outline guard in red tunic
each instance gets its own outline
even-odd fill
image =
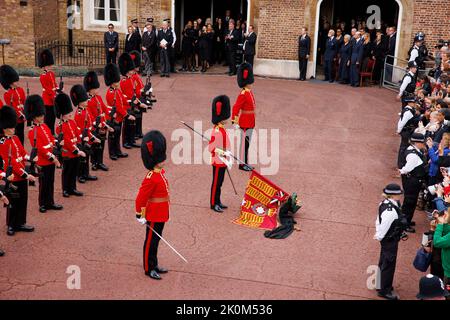
[[[34,227],[26,225],[27,215],[28,191],[28,181],[36,181],[35,177],[27,173],[25,160],[29,160],[29,156],[26,152],[18,137],[14,134],[17,123],[17,116],[15,111],[12,107],[4,106],[0,111],[0,129],[1,133],[0,144],[0,156],[3,160],[3,173],[4,177],[11,167],[13,173],[6,178],[13,184],[5,193],[9,200],[10,204],[7,209],[7,235],[12,236],[17,232],[34,232]]]
[[[149,106],[142,102],[142,93],[145,86],[141,78],[140,74],[141,60],[141,53],[137,51],[133,51],[129,53],[131,57],[135,66],[135,72],[132,76],[134,83],[137,100],[138,98],[139,107],[136,111],[136,126],[135,139],[139,139],[143,138],[143,132],[142,128],[143,114]]]
[[[117,65],[110,63],[105,66],[104,71],[104,78],[106,86],[109,86],[106,93],[106,102],[108,106],[108,110],[107,121],[109,121],[113,130],[113,134],[110,133],[108,139],[108,146],[110,159],[115,161],[119,158],[129,157],[127,153],[122,153],[120,145],[122,126],[124,119],[128,117],[127,110],[127,102],[120,88],[120,73]]]
[[[63,136],[62,147],[63,167],[62,176],[62,188],[64,197],[69,197],[72,195],[78,196],[83,196],[83,193],[77,190],[76,185],[77,176],[79,161],[80,157],[86,158],[85,152],[79,149],[78,146],[81,142],[81,133],[72,117],[72,111],[73,111],[70,97],[64,93],[62,93],[57,95],[55,102],[56,115],[58,119],[60,119],[59,123],[56,129],[58,135],[62,132]]]
[[[19,138],[22,144],[24,144],[24,129],[25,125],[24,104],[26,97],[25,92],[22,88],[18,86],[19,76],[17,72],[11,66],[7,65],[2,65],[0,68],[0,82],[6,91],[7,90],[4,94],[4,98],[6,105],[12,106],[15,110],[17,115],[17,121],[16,134]]]
[[[84,78],[84,87],[87,92],[89,98],[87,108],[90,114],[94,120],[93,125],[95,136],[101,140],[100,144],[94,144],[91,157],[92,169],[94,171],[101,170],[106,171],[110,170],[103,162],[104,149],[108,131],[112,131],[114,130],[107,125],[106,118],[109,111],[102,98],[98,93],[100,86],[97,74],[93,71],[89,71]]]
[[[234,124],[238,124],[241,130],[240,157],[243,162],[248,163],[248,152],[254,127],[255,127],[255,108],[256,106],[254,96],[251,90],[251,86],[254,82],[253,70],[251,65],[247,63],[240,64],[237,74],[237,81],[239,86],[242,90],[238,97],[236,102],[233,107],[232,114],[232,121]],[[249,171],[253,170],[249,167],[241,164],[239,166],[239,170]]]
[[[136,111],[139,107],[140,101],[136,97],[136,91],[135,82],[132,77],[135,72],[134,70],[135,68],[134,63],[131,57],[128,53],[123,53],[119,58],[118,62],[120,71],[123,77],[120,83],[120,87],[123,93],[126,98],[126,104],[128,116],[124,119],[123,143],[123,147],[127,149],[135,148],[139,148],[141,146],[135,142],[136,122]]]
[[[160,239],[151,229],[152,229],[162,236],[164,225],[169,219],[169,188],[163,167],[164,162],[166,159],[166,138],[158,131],[151,131],[143,137],[141,149],[141,154],[144,165],[149,171],[143,181],[136,198],[135,203],[136,219],[142,224],[146,224],[146,236],[143,249],[144,253],[144,266],[145,274],[150,277],[157,280],[161,279],[160,274],[169,272],[168,270],[159,266],[157,257],[158,247]]]
[[[88,99],[89,99],[86,91],[82,85],[77,84],[72,87],[70,93],[71,99],[73,104],[76,108],[74,119],[81,134],[81,144],[77,147],[86,153],[86,157],[80,158],[78,172],[78,182],[83,183],[87,181],[95,181],[99,179],[95,176],[90,175],[89,170],[89,159],[93,149],[92,144],[100,144],[100,140],[93,135],[93,123],[95,119],[90,114],[87,109]]]
[[[211,160],[213,171],[213,176],[211,188],[210,203],[211,209],[219,213],[224,212],[222,211],[228,207],[222,203],[220,198],[221,196],[221,188],[224,180],[225,172],[227,168],[227,164],[223,160],[230,155],[227,150],[230,144],[229,138],[225,128],[226,122],[230,117],[230,101],[228,96],[223,95],[215,98],[212,103],[212,122],[214,125],[211,135],[210,142],[208,148],[211,153]]]
[[[42,98],[38,95],[30,95],[25,102],[25,113],[27,121],[32,122],[32,128],[28,133],[28,137],[31,147],[36,149],[38,158],[36,164],[39,169],[39,195],[38,199],[40,212],[44,213],[48,210],[62,210],[63,206],[54,203],[54,188],[55,168],[61,166],[57,156],[53,154],[55,146],[55,138],[48,127],[44,122],[45,108]]]
[[[56,94],[61,91],[56,82],[55,73],[50,69],[54,64],[54,59],[52,54],[50,50],[45,49],[39,53],[38,60],[38,66],[42,69],[42,73],[40,77],[40,81],[43,89],[42,96],[46,109],[45,113],[45,117],[44,121],[50,129],[53,135],[54,134],[56,117],[55,116],[55,100]]]

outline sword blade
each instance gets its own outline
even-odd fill
[[[154,233],[167,245],[184,261],[187,263],[189,262],[168,242],[157,232],[147,224],[145,225]]]

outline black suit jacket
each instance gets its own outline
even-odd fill
[[[308,55],[310,55],[311,40],[309,36],[307,34],[303,40],[302,36],[299,36],[298,43],[298,54],[299,58],[304,58]]]
[[[107,50],[110,48],[115,48],[115,50],[116,54],[119,48],[119,35],[117,32],[113,31],[111,35],[109,31],[104,33],[104,41],[105,49]]]
[[[324,60],[327,61],[334,60],[337,54],[337,41],[335,37],[334,36],[332,40],[331,41],[329,37],[326,42],[326,46],[324,56]]]
[[[397,33],[396,33],[391,37],[389,37],[388,48],[387,54],[393,56],[395,55],[395,51],[396,39]]]
[[[149,34],[148,30],[147,32],[143,33],[142,38],[142,46],[144,47],[149,51],[153,48],[155,48],[157,43],[156,31],[153,27]]]
[[[170,50],[172,46],[174,38],[173,39],[173,34],[171,30],[172,29],[167,29],[167,30],[165,33],[162,28],[158,32],[158,47],[159,45],[159,44],[163,39],[167,41],[167,43],[166,48]]]
[[[239,31],[235,29],[234,29],[231,34],[232,38],[231,39],[227,39],[226,42],[228,50],[233,51],[237,51],[240,37]],[[225,33],[225,37],[230,34],[230,31],[228,29]]]
[[[255,55],[255,48],[257,37],[256,33],[252,32],[251,34],[246,37],[244,43],[245,47],[244,54],[247,55]]]
[[[141,50],[140,46],[141,42],[140,34],[135,32],[134,32],[130,35],[126,35],[125,42],[125,52],[129,52],[128,53],[134,50],[138,51],[142,51]]]

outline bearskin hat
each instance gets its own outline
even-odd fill
[[[8,65],[4,65],[0,66],[0,82],[4,89],[7,90],[9,89],[12,83],[19,81],[19,76],[15,69],[12,67]]]
[[[130,71],[132,71],[136,68],[135,67],[132,57],[128,53],[124,53],[119,57],[118,61],[119,69],[120,69],[120,73],[124,76]]]
[[[87,92],[91,90],[92,89],[96,89],[100,88],[100,84],[96,72],[92,71],[89,71],[85,76],[83,82],[84,87]]]
[[[71,113],[73,109],[70,97],[66,94],[65,93],[61,93],[56,96],[55,100],[55,104],[56,114],[57,118],[61,118],[64,115]]]
[[[24,104],[24,109],[26,118],[28,121],[32,121],[35,118],[40,116],[45,115],[45,108],[43,100],[40,95],[30,95],[26,100]]]
[[[0,129],[2,129],[15,128],[17,124],[17,116],[16,112],[12,107],[8,106],[3,106],[0,110]]]
[[[74,106],[77,106],[81,103],[89,100],[89,98],[85,89],[82,85],[78,84],[72,87],[70,91],[70,95],[72,102]]]
[[[106,65],[104,69],[104,79],[106,86],[110,86],[114,83],[120,82],[120,74],[118,66],[115,64],[110,63]]]
[[[216,125],[220,122],[229,119],[231,115],[230,112],[230,101],[229,97],[225,95],[221,95],[214,98],[212,104],[212,123]]]
[[[166,140],[160,131],[152,130],[146,134],[143,138],[141,146],[141,155],[144,166],[149,170],[153,170],[156,165],[166,160]]]
[[[141,53],[135,50],[130,52],[130,57],[132,58],[135,68],[139,68],[141,65]]]
[[[44,66],[49,66],[54,64],[54,58],[52,53],[49,49],[45,49],[41,51],[38,56],[38,66],[41,68],[46,67]]]
[[[254,83],[254,79],[253,70],[252,66],[248,63],[244,63],[239,66],[239,67],[237,71],[237,81],[239,88],[243,88],[247,85]]]

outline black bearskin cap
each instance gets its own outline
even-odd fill
[[[24,109],[26,118],[28,121],[32,121],[35,118],[40,116],[45,115],[45,108],[43,100],[40,95],[30,95],[26,100],[24,104]]]
[[[41,51],[38,56],[38,65],[41,69],[42,68],[46,66],[54,65],[54,58],[52,53],[49,49],[45,49]]]
[[[8,65],[4,65],[0,66],[0,82],[4,89],[7,90],[9,89],[12,83],[19,81],[19,76],[15,69],[12,67]]]
[[[230,100],[228,96],[224,95],[221,95],[214,98],[212,104],[212,123],[217,125],[220,122],[229,119],[231,115],[230,112]]]
[[[87,92],[91,90],[92,89],[96,89],[100,88],[100,84],[96,72],[92,71],[89,71],[85,76],[83,82],[84,87]]]
[[[72,112],[73,109],[70,97],[66,94],[65,93],[61,93],[56,96],[55,101],[56,116],[59,118]]]
[[[70,95],[72,102],[74,106],[78,106],[79,104],[88,100],[89,98],[85,89],[82,85],[78,84],[77,84],[73,86],[70,91]]]
[[[106,86],[110,86],[114,83],[120,82],[120,74],[118,66],[115,64],[110,63],[106,65],[104,69],[104,79]]]
[[[166,140],[160,131],[152,130],[146,134],[143,138],[141,146],[141,155],[144,166],[149,170],[153,170],[156,165],[166,160]]]
[[[254,79],[253,70],[252,66],[248,63],[244,63],[239,66],[239,67],[237,71],[237,81],[239,88],[243,88],[247,85],[254,83]]]

